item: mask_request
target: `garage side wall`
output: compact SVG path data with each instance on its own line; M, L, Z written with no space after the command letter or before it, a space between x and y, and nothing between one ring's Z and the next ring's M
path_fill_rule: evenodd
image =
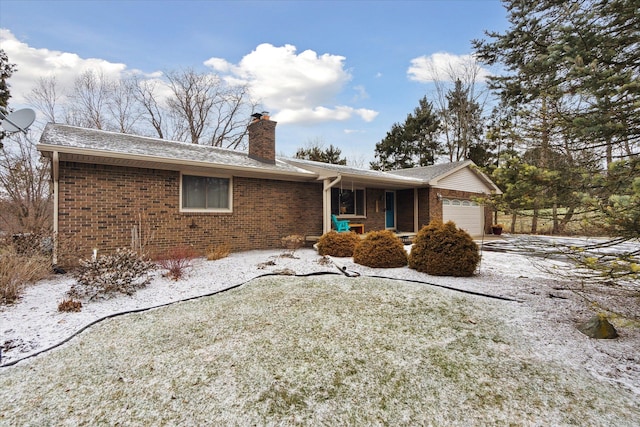
M281 247L281 238L292 234L307 235L322 234L322 185L317 183L303 183L233 177L233 213L181 213L179 197L180 173L175 171L170 171L61 162L59 184L59 242L72 242L85 257L89 257L94 247L100 252L111 252L118 248L131 248L133 230L139 231L149 253L153 255L160 255L177 246L190 246L203 255L208 247L227 243L232 251L239 251Z

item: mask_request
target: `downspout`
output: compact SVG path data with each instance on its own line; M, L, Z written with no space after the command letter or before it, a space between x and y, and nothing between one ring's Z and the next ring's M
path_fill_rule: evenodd
M57 266L58 256L58 235L59 227L58 223L59 219L58 213L59 205L59 153L54 150L52 160L52 168L53 190L53 245L52 262L53 266Z
M338 176L332 181L328 178L324 179L323 198L323 234L329 232L331 229L331 188L340 183L342 177L339 173Z

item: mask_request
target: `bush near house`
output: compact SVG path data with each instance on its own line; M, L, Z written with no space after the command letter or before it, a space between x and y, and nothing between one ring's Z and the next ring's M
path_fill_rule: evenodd
M338 257L352 257L356 246L361 240L359 236L356 233L350 232L339 233L333 230L322 235L317 244L319 255L326 255Z
M456 227L455 223L451 222L444 223L434 220L421 229L414 240L414 244L408 259L410 268L433 275L446 276L467 277L473 275L480 260L478 247L470 235L463 230Z
M366 237L356 246L353 256L355 263L375 268L392 268L401 267L407 265L407 255L402 242L394 233L388 230L376 231L367 233Z
M213 261L221 259L227 257L231 252L230 246L226 243L216 245L212 245L207 248L206 255L206 259L209 261Z
M80 261L80 266L74 274L76 281L67 294L73 299L86 297L90 300L99 297L107 297L119 294L132 295L136 290L146 286L152 278L147 274L157 267L154 263L130 249L118 249L114 254L97 257L93 259Z
M191 261L198 256L195 250L189 246L176 246L158 259L157 264L163 269L167 270L165 276L177 281L184 276L186 269L192 266Z

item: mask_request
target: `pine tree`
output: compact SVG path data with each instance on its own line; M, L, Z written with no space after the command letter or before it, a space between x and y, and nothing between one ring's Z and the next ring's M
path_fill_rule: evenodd
M295 158L308 160L332 164L344 165L348 164L346 158L341 158L341 150L338 148L331 145L327 148L323 148L322 144L316 141L305 148L298 149L295 155Z
M4 116L8 114L8 102L11 96L7 81L16 70L16 65L10 63L6 52L2 49L0 49L0 112ZM5 131L0 131L0 142L5 137ZM2 141L0 143L0 150L2 147Z
M371 169L382 170L394 170L434 164L436 157L440 152L440 144L438 140L438 135L440 131L440 120L432 105L425 96L419 100L419 105L407 117L403 124L395 123L382 141L376 144L375 153L376 161L370 163Z
M458 161L468 159L472 150L479 159L486 155L486 149L480 144L482 136L483 126L481 106L469 96L469 88L464 88L461 80L456 80L454 87L446 93L447 105L446 110L442 111L443 121L443 127L445 132L446 142L446 150L450 161Z

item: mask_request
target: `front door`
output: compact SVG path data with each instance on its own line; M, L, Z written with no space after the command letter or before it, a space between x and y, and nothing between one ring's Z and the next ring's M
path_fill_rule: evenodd
M385 191L385 229L396 229L395 212L395 191Z

